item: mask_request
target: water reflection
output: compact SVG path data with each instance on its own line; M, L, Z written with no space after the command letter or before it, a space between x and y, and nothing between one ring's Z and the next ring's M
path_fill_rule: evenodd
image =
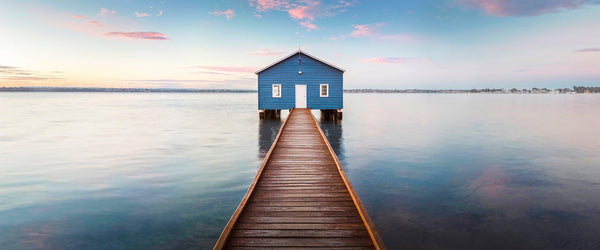
M259 136L258 140L259 148L259 154L258 156L260 160L264 159L274 140L275 140L283 122L280 120L268 119L270 120L264 119L260 119L259 124Z
M335 153L337 154L339 160L343 163L345 159L343 143L343 134L342 125L341 121L323 121L323 120L319 122L319 125L323 131Z

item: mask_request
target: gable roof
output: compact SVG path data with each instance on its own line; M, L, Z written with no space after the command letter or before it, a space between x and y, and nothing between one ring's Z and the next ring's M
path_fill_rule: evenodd
M255 74L259 74L264 71L288 59L293 56L298 55L296 54L301 54L320 62L342 72L345 72L345 70L325 61L320 59L305 52L301 50L299 50L267 66L255 72Z

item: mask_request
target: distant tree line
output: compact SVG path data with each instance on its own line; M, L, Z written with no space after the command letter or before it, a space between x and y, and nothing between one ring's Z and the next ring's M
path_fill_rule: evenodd
M590 87L578 86L574 86L573 88L574 92L579 93L600 93L600 87Z
M344 89L344 93L536 93L588 93L600 93L600 87L593 87L575 86L571 89L567 88L553 90L546 88L519 89L515 88L510 89L497 88L473 89L469 90L461 89L441 89L437 90L433 89ZM238 89L182 89L160 88L104 88L82 87L0 87L0 92L156 92L211 93L256 93L256 90Z

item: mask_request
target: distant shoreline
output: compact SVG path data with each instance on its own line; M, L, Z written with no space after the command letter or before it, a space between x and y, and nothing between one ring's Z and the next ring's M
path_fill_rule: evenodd
M498 94L568 94L591 93L600 93L600 87L583 87L575 86L571 89L566 88L560 89L535 88L529 89L472 89L468 90L464 89L445 89L441 90L421 89L344 89L344 93L459 93L475 93ZM159 93L257 93L257 90L235 89L182 89L160 88L105 88L83 87L0 87L0 92L119 92L129 92L138 93L142 92Z

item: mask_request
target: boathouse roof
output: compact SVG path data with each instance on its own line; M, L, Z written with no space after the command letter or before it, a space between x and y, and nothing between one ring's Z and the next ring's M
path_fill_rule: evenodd
M288 59L289 58L294 56L298 54L301 54L311 58L339 71L344 72L345 72L345 70L325 61L307 53L301 50L299 50L267 66L255 72L255 74L259 74L264 71Z

